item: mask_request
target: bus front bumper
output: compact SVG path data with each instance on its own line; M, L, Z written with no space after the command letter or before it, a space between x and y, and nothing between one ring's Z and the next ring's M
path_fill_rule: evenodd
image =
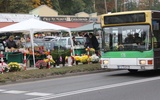
M143 69L150 70L154 69L153 65L136 65L138 66L132 65L102 65L101 63L101 68L106 69L104 68L113 69Z

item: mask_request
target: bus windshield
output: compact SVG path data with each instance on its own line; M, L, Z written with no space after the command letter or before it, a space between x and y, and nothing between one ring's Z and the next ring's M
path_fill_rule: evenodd
M104 51L143 51L151 49L152 45L151 47L152 42L151 44L150 26L148 25L132 25L128 26L120 26L108 27L104 27L103 30L103 34L102 43Z

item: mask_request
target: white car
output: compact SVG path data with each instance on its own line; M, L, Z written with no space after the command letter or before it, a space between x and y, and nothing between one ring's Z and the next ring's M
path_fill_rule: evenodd
M46 36L42 39L44 39L44 41L56 41L61 37L53 36Z
M60 37L58 41L57 40L57 45L64 48L68 49L71 48L71 44L70 37ZM84 46L84 41L86 40L82 37L75 37L75 38L78 43L78 45Z

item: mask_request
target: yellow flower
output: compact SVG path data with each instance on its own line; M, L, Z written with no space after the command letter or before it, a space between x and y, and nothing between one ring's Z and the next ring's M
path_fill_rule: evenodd
M83 55L82 54L81 59L80 61L83 63L88 62L88 57L89 59L88 55Z
M68 58L68 56L66 56L65 59L66 61Z
M21 69L21 67L19 63L15 62L10 62L8 65L8 66L11 72L12 71L17 71ZM15 68L17 69L12 69Z
M81 57L79 56L73 56L76 61L80 61Z
M90 49L91 52L95 52L95 49L94 48L90 48Z
M44 62L48 63L49 61L49 59L44 59ZM54 63L56 62L52 59L50 59L50 63Z

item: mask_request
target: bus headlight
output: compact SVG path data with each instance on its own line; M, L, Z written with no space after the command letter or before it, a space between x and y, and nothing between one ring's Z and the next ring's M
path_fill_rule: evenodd
M146 60L139 60L139 64L142 65L146 65Z
M108 60L104 60L103 62L104 64L108 64L110 62Z

